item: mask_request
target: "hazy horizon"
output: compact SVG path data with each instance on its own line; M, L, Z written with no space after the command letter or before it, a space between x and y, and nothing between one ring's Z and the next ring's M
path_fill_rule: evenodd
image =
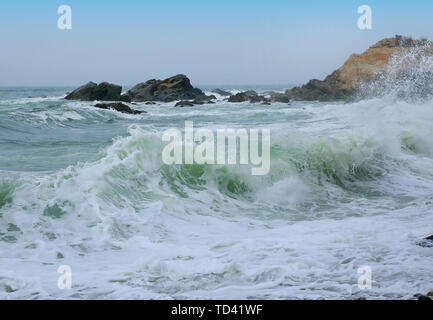
M3 34L0 55L0 86L78 86L89 81L99 82L106 81L128 86L153 78L162 79L181 73L187 75L195 86L228 85L232 86L261 85L286 85L301 84L313 78L321 79L339 67L353 53L360 53L379 40L399 34L420 38L425 37L433 40L433 22L429 15L433 10L433 3L423 0L416 0L409 4L402 1L383 1L379 4L373 1L335 1L328 3L313 1L306 3L291 3L287 1L239 1L234 4L225 0L214 4L191 0L182 2L166 1L159 3L128 0L120 4L113 1L97 1L90 3L83 0L34 2L18 0L12 3L2 4L0 12L0 28ZM359 30L357 26L357 8L364 3L372 7L373 30ZM64 3L72 7L72 30L57 29L58 7Z

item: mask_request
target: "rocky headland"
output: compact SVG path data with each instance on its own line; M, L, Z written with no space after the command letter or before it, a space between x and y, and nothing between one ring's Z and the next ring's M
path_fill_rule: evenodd
M286 90L285 94L292 100L298 100L309 101L313 100L326 101L344 100L352 97L357 93L361 86L376 80L379 76L385 72L392 56L403 53L409 49L415 47L431 45L431 43L425 39L419 40L414 40L408 37L396 35L395 37L383 39L372 46L361 54L352 54L346 62L339 68L322 80L313 79L303 86Z

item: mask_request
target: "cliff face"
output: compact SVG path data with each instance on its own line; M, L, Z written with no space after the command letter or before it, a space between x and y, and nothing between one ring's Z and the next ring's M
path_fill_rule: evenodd
M329 101L346 99L355 93L361 83L367 83L373 81L379 73L385 71L391 56L399 52L408 48L424 44L422 40L413 40L409 38L400 36L396 36L393 38L388 38L380 41L361 54L355 54L351 55L344 65L325 78L323 81L314 79L301 87L296 87L288 90L284 93L292 100L310 100Z

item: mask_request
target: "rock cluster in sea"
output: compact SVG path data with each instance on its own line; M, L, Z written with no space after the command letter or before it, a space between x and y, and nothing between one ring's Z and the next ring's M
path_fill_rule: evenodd
M208 96L201 90L192 86L189 79L184 75L177 75L163 80L158 80L154 79L143 82L136 85L124 94L121 94L122 88L121 86L105 82L98 84L90 82L67 95L65 99L71 100L92 101L113 101L136 102L146 102L150 101L169 102L179 100L194 100L198 103L216 99L215 96Z

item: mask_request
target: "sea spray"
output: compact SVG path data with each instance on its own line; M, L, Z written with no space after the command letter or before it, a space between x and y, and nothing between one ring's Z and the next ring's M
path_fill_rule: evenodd
M395 99L404 100L415 102L430 101L433 97L433 43L427 42L419 45L403 48L392 56L385 71L377 74L374 81L366 83L362 83L358 95L358 99L362 98L381 97L391 97Z

